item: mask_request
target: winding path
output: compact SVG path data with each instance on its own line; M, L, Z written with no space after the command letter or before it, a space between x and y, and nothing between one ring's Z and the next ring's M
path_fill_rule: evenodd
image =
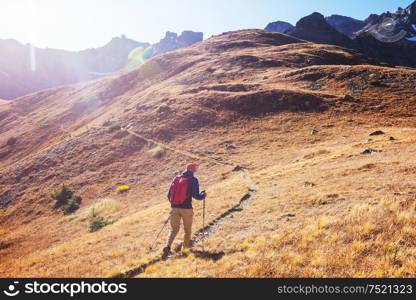
M153 144L182 155L195 159L203 161L210 161L218 164L230 166L234 167L233 171L243 171L243 177L246 183L248 191L241 199L239 203L223 213L204 227L196 231L193 237L192 242L194 245L206 239L214 233L222 224L226 222L236 214L244 210L244 209L254 197L257 191L257 187L251 178L248 170L231 162L225 161L219 158L203 157L190 152L174 148L158 141L146 137L132 130L131 126L121 129L126 131L130 134L139 138L151 144ZM145 272L146 268L150 266L170 258L176 257L180 257L180 251L178 250L171 256L165 259L162 255L148 262L141 265L116 276L113 278L131 278ZM197 256L211 259L215 261L222 257L225 253L224 252L218 253L214 253L199 251L194 251L194 254Z

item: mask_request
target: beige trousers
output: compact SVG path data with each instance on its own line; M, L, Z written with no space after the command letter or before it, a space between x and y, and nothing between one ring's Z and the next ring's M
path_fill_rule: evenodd
M192 228L193 216L194 214L193 209L172 208L171 213L171 221L170 219L171 226L171 230L168 241L168 245L170 248L172 244L180 229L181 219L183 220L184 230L185 234L184 235L184 248L191 248L191 240Z

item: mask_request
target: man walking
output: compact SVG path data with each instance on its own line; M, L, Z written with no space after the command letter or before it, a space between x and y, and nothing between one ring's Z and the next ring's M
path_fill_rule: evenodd
M194 214L192 204L192 198L199 200L204 200L207 195L205 192L199 192L199 184L198 179L194 177L194 175L198 169L197 165L193 164L189 164L186 171L180 175L174 178L168 193L168 198L171 204L172 209L170 214L171 216L170 223L171 221L171 231L169 235L167 246L163 249L164 257L170 254L172 244L179 231L181 220L183 220L184 230L185 233L183 246L186 248L191 248L191 240L193 216Z

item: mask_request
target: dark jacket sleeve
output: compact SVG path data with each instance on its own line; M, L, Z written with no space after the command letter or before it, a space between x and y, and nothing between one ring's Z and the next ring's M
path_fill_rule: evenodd
M205 196L204 195L200 193L199 188L199 182L197 178L193 178L192 180L193 186L193 195L192 195L194 199L199 200L204 200Z
M173 180L169 187L167 195L168 200L170 200L170 196L173 183Z

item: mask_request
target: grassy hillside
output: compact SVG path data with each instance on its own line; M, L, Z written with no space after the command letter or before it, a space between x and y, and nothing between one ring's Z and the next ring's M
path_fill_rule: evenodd
M1 276L157 276L209 277L342 276L415 276L413 234L416 229L413 215L414 207L414 115L416 70L377 66L360 54L340 47L310 43L281 34L257 30L248 30L227 33L178 51L154 57L136 69L88 83L48 90L25 96L0 109L0 234ZM154 251L149 248L170 210L165 193L172 177L189 161L199 162L202 188L208 190L208 225L204 252L201 248L201 203L196 203L195 236L196 245L194 253L180 253L163 262L160 257L167 231L159 240ZM54 208L55 203L49 194L63 183L73 187L83 198L80 209L69 216ZM96 232L88 232L92 208L100 215L116 222ZM117 193L116 188L121 185L129 185L128 193ZM385 134L370 136L375 130L382 130Z

